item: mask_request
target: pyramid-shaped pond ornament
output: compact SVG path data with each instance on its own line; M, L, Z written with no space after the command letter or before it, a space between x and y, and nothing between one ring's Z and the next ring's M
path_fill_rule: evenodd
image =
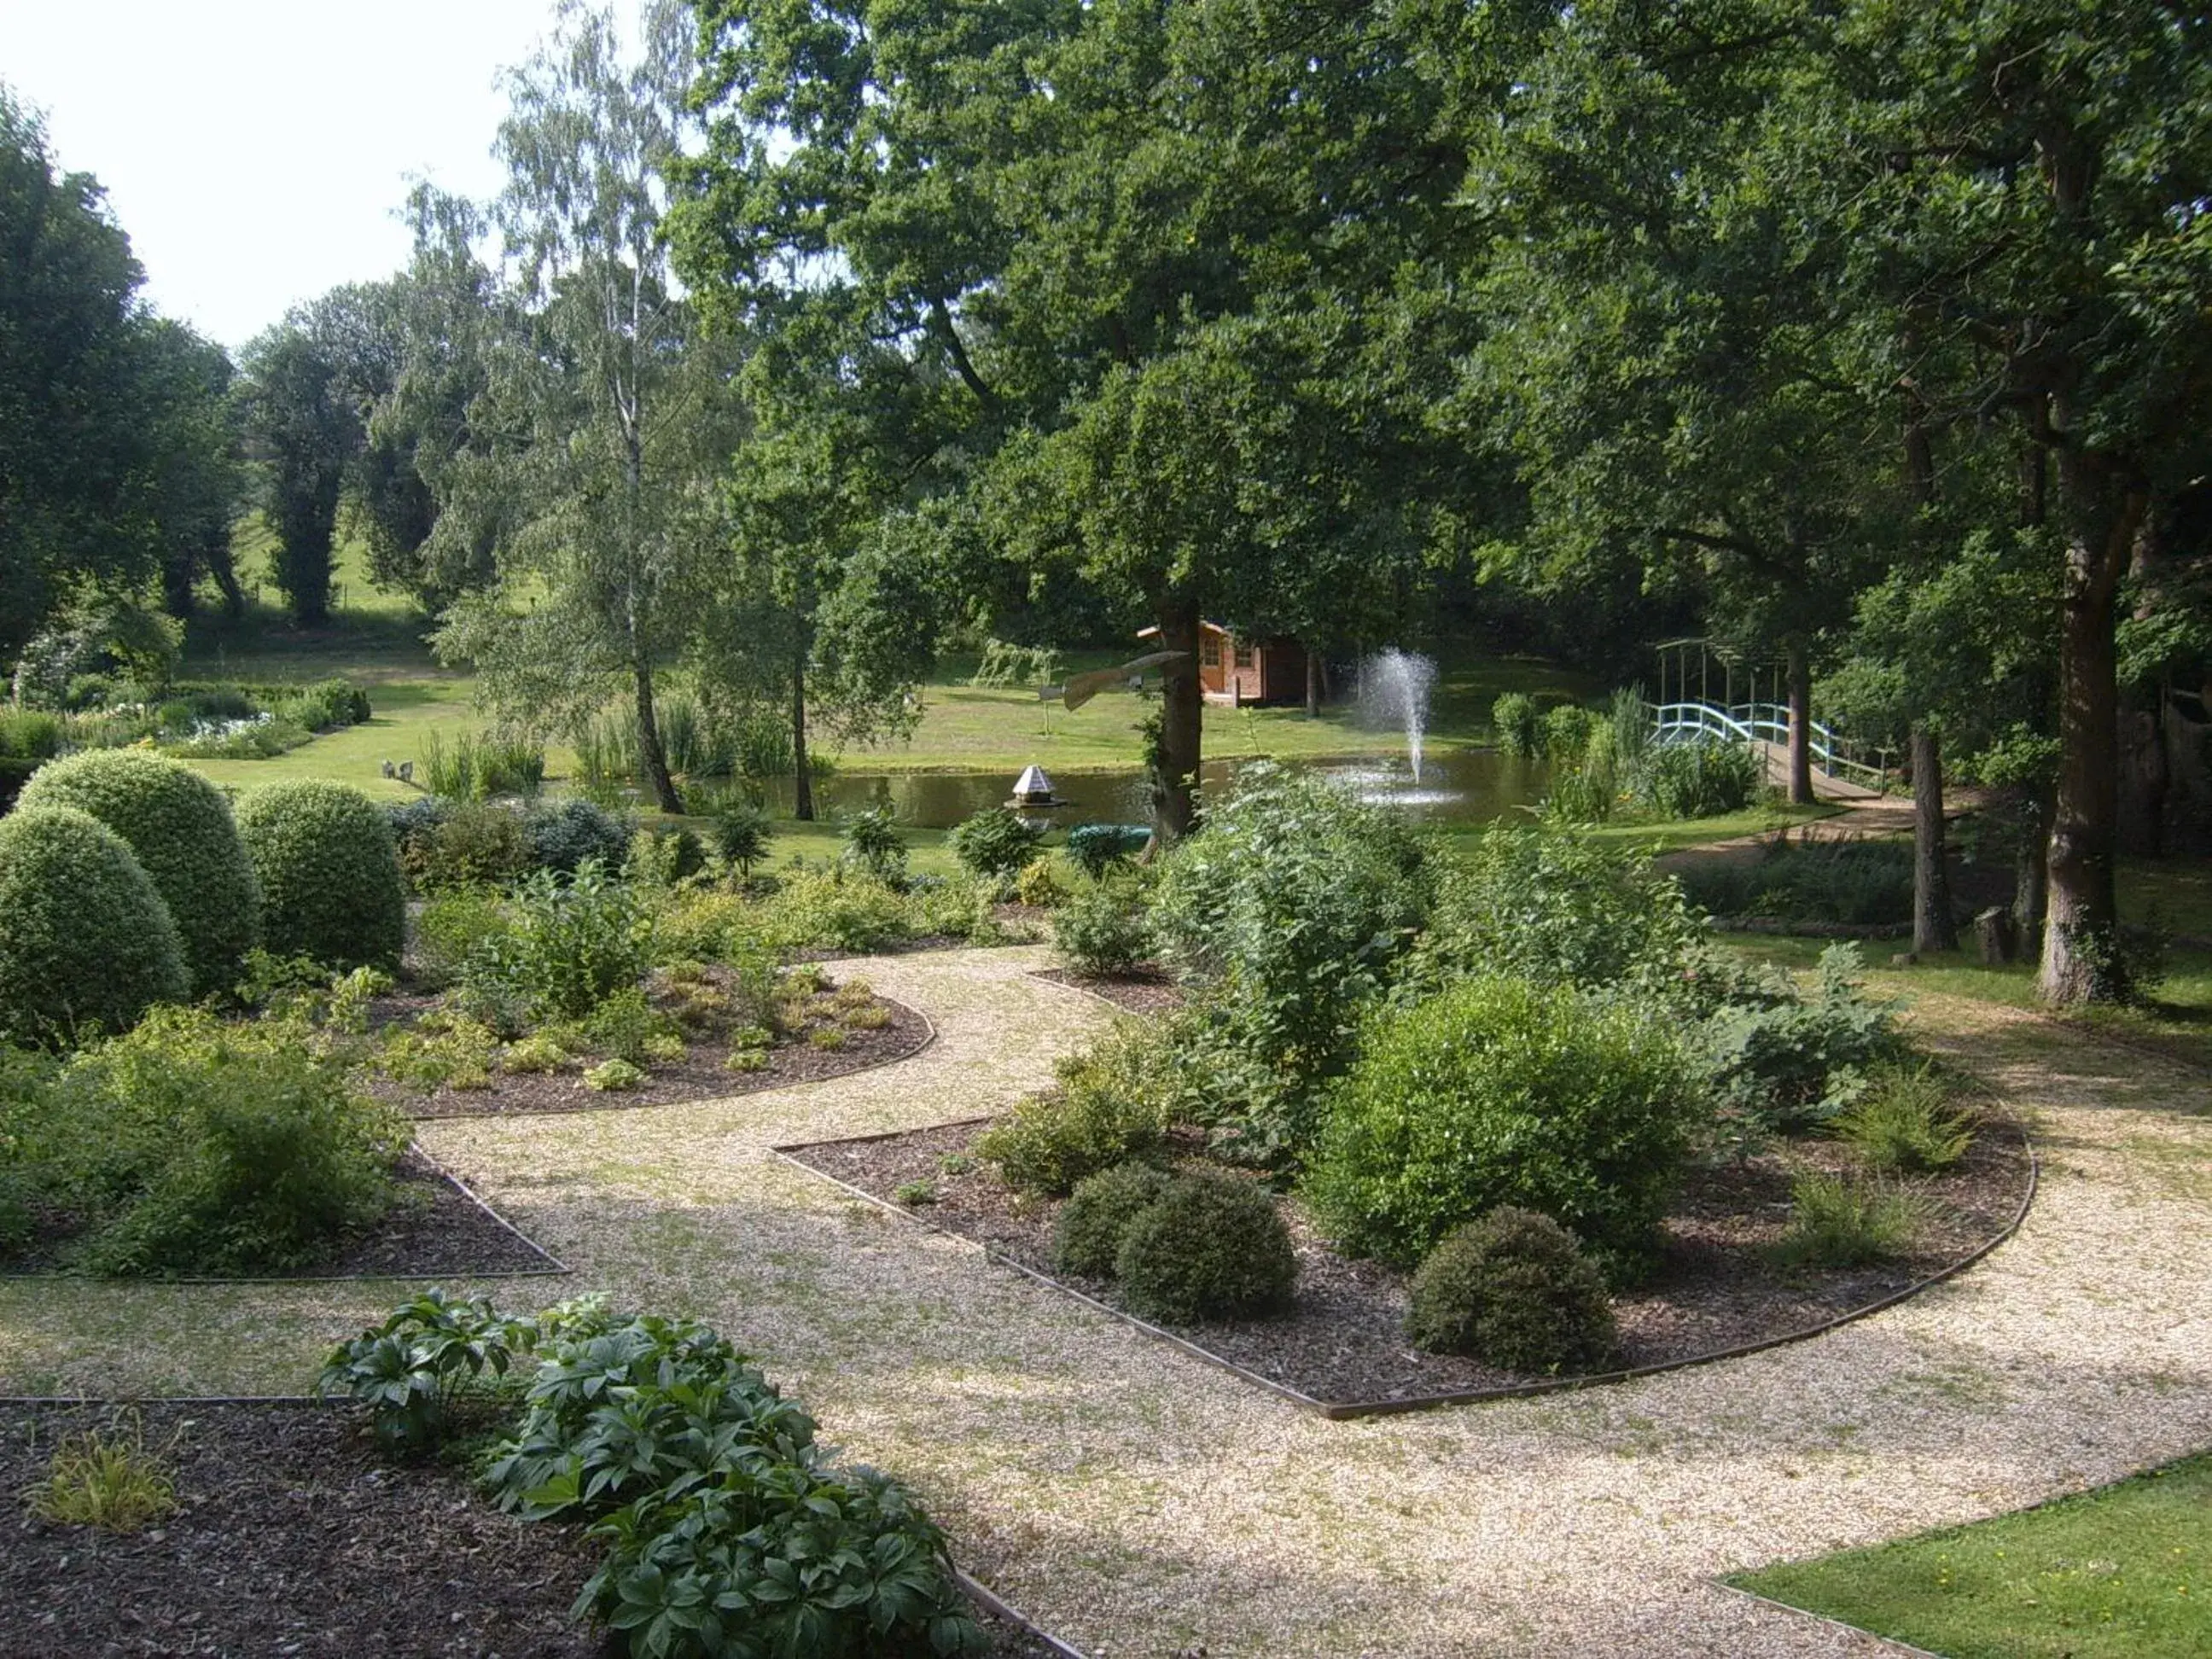
M1010 805L1016 806L1045 806L1057 804L1053 785L1048 775L1037 765L1030 764L1021 774L1015 785Z

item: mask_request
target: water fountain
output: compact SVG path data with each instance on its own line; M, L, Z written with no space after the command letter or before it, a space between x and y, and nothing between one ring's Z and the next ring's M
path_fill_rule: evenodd
M1364 665L1359 684L1362 710L1376 724L1401 723L1406 735L1407 761L1415 788L1422 782L1424 738L1431 696L1437 673L1434 659L1422 654L1405 653L1394 647L1368 659Z

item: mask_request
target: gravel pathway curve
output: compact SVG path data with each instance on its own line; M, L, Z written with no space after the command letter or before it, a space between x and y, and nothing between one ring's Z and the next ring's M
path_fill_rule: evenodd
M2212 1126L2206 1079L2008 1010L1930 998L1918 1006L1924 1032L2034 1114L2045 1159L2043 1192L2021 1235L1961 1279L1832 1335L1746 1359L1592 1393L1336 1425L1279 1406L1224 1376L767 1157L769 1144L918 1126L991 1110L1048 1079L1050 1060L1109 1017L1097 1000L1027 976L1042 953L1021 950L903 956L837 965L932 1016L939 1041L902 1066L795 1090L610 1115L426 1125L429 1149L617 1302L697 1311L765 1358L849 1451L913 1481L951 1528L966 1564L1012 1601L1100 1659L1206 1646L1208 1655L1844 1655L1895 1650L1711 1588L1708 1576L2017 1508L2212 1443ZM293 1389L331 1334L385 1295L277 1291L234 1301L189 1286L0 1287L0 1392L47 1378L84 1388ZM131 1333L235 1329L242 1348L163 1341L155 1362Z

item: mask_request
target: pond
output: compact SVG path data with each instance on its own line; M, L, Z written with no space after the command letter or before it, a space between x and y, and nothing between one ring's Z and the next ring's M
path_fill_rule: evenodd
M1548 787L1549 768L1545 763L1514 758L1494 750L1430 750L1417 788L1404 762L1371 755L1285 762L1334 777L1363 796L1400 806L1418 820L1441 824L1486 823L1516 807L1534 804ZM1016 781L1014 771L890 772L842 767L816 782L817 812L824 818L889 805L903 823L926 829L947 829L986 808L1006 803ZM1054 826L1063 829L1090 822L1144 823L1149 811L1141 772L1132 769L1054 772L1052 781L1064 805L1048 814ZM1200 779L1206 787L1219 788L1231 778L1241 760L1227 757L1206 762ZM787 778L769 782L767 804L772 812L788 814L792 805L792 781Z

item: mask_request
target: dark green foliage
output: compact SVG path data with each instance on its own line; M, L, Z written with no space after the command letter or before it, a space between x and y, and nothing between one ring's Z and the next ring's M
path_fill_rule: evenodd
M1449 1233L1423 1261L1411 1281L1407 1333L1414 1346L1431 1352L1468 1355L1504 1370L1541 1374L1594 1370L1605 1364L1615 1343L1614 1321L1601 1273L1581 1252L1573 1235L1548 1217L1526 1209L1504 1206Z
M1071 862L1095 880L1103 878L1109 869L1139 854L1149 842L1151 832L1147 825L1091 823L1078 826L1068 832L1065 850Z
M1494 702L1491 717L1493 733L1502 750L1518 758L1533 758L1543 752L1543 726L1536 705L1528 695L1517 692L1506 692Z
M434 894L474 886L499 886L530 870L537 856L533 840L521 815L501 805L469 802L454 807L424 833L415 835L401 843L401 866L410 884L419 893Z
M280 719L289 720L312 732L323 732L364 723L372 717L372 708L367 691L341 677L310 684L282 702L276 710Z
M1224 1172L1200 1171L1177 1176L1161 1196L1129 1222L1116 1257L1115 1272L1122 1295L1133 1311L1146 1318L1176 1322L1244 1316L1278 1310L1288 1304L1295 1287L1298 1267L1276 1201L1260 1182Z
M1647 986L1675 977L1705 933L1672 879L1655 874L1641 851L1553 829L1501 823L1479 839L1462 857L1443 866L1431 922L1406 973L1408 982L1425 988L1441 987L1468 974L1498 972L1544 984L1573 983L1588 988L1623 983Z
M1033 858L1045 835L1042 826L1023 820L1011 807L991 807L972 816L947 833L946 846L960 866L972 875L988 881L1012 878Z
M238 826L262 889L264 942L274 955L304 955L335 967L365 965L396 971L405 941L405 894L392 828L385 813L362 793L345 786L318 780L297 780L264 786L246 794L236 811Z
M199 1010L157 1011L130 1033L77 1054L20 1106L12 1158L53 1211L75 1218L68 1259L93 1271L118 1274L276 1272L314 1261L346 1230L376 1218L391 1202L390 1171L409 1139L408 1122L394 1110L349 1093L342 1071L314 1052L304 1025L283 1021L229 1025Z
M1595 711L1575 704L1562 704L1544 713L1540 723L1543 749L1555 762L1578 763L1587 755L1592 736L1601 722Z
M1790 1224L1773 1250L1777 1261L1785 1267L1846 1268L1867 1266L1901 1257L1911 1249L1920 1223L1923 1207L1914 1194L1900 1186L1808 1171L1793 1181Z
M464 969L471 982L519 998L536 1018L582 1019L616 992L637 988L653 958L653 920L631 888L595 862L588 862L566 880L541 870L515 887L506 928L484 937Z
M1902 1058L1906 1047L1895 1025L1895 1005L1866 999L1857 979L1861 962L1856 946L1840 943L1824 951L1820 962L1820 991L1814 1000L1804 1000L1784 976L1715 964L1705 982L1685 988L1722 999L1702 1026L1700 1045L1722 1106L1771 1129L1797 1131L1828 1120L1858 1096L1870 1067Z
M609 869L620 866L635 829L633 820L582 798L568 798L552 805L534 806L524 822L534 865L559 873L572 873L586 862L596 860Z
M64 733L60 718L54 714L29 710L0 709L0 758L35 762L49 759L59 754Z
M1900 842L1772 842L1759 860L1747 864L1723 859L1689 861L1678 875L1689 901L1715 915L1764 917L1856 924L1895 924L1911 920L1913 902L1913 858L1911 847Z
M1112 875L1081 884L1052 915L1054 945L1071 969L1085 975L1107 975L1127 973L1145 957L1151 943L1143 885L1132 878Z
M1504 1204L1528 1207L1557 1219L1626 1271L1649 1255L1708 1098L1697 1068L1663 1023L1628 1005L1593 1003L1568 987L1547 988L1499 975L1467 979L1418 1006L1376 1015L1366 1031L1358 1064L1332 1094L1328 1118L1304 1190L1319 1219L1349 1250L1411 1267L1454 1228Z
M750 878L753 866L766 858L772 837L769 819L763 809L741 799L723 801L711 815L711 831L716 852L744 878Z
M1241 771L1235 794L1208 812L1204 829L1176 848L1153 894L1152 933L1164 958L1202 993L1193 1028L1208 1052L1198 1071L1225 1087L1200 1114L1218 1128L1221 1145L1248 1162L1295 1161L1310 1143L1316 1090L1347 1062L1362 1007L1389 984L1427 910L1431 888L1422 847L1402 819L1358 803L1322 779L1258 763Z
M227 992L236 981L246 953L255 945L258 933L260 895L226 799L212 783L183 763L137 750L87 750L44 766L26 787L19 804L26 811L46 805L75 806L90 813L127 842L164 901L177 929L195 995Z
M521 1379L512 1372L516 1358L535 1348L538 1322L501 1316L487 1298L457 1303L434 1287L394 1310L389 1318L332 1350L315 1385L319 1398L343 1394L368 1409L376 1438L392 1454L418 1455L434 1449L449 1431L456 1403L471 1395L515 1391Z
M125 841L91 816L73 807L20 808L0 821L0 1034L18 1041L56 1043L95 1030L125 1030L154 1003L180 1000L189 994L191 981L177 929L155 885Z
M1758 752L1747 744L1695 742L1653 747L1641 757L1636 771L1636 788L1639 798L1662 817L1693 820L1741 811L1755 802L1765 785L1764 763Z
M629 878L658 887L672 887L705 869L706 847L696 832L687 826L663 824L639 830L631 840L625 866Z
M1115 1273L1122 1242L1133 1221L1166 1193L1171 1180L1165 1171L1133 1161L1102 1170L1079 1182L1055 1218L1051 1261L1056 1270L1095 1278L1109 1278Z
M896 828L896 813L889 807L877 807L852 815L843 829L842 861L889 885L896 887L904 881L908 850Z
M1152 1152L1164 1139L1178 1083L1178 1059L1171 1039L1156 1026L1127 1019L1118 1023L1087 1051L1057 1061L1058 1085L1054 1091L1022 1101L976 1140L975 1154L997 1166L1007 1183L1023 1191L1063 1195L1087 1176Z
M1943 1173L1961 1162L1975 1137L1967 1115L1951 1108L1948 1081L1931 1064L1916 1067L1894 1065L1883 1067L1869 1079L1863 1094L1830 1123L1831 1131L1853 1146L1868 1166L1877 1170L1920 1174Z

